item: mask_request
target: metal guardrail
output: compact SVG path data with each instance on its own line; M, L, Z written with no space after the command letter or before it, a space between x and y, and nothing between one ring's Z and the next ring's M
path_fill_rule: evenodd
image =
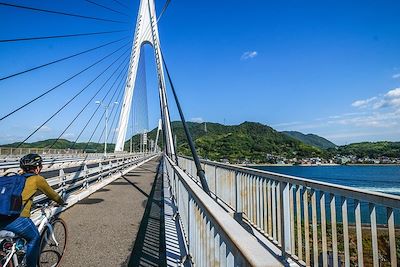
M168 157L164 155L164 171L169 180L174 202L178 209L179 215L183 228L190 257L194 264L198 266L283 266L283 264L270 253L249 233L237 222L219 205L207 194L203 191L199 185L194 181Z
M49 172L42 172L42 174L53 189L60 194L63 194L67 197L68 207L72 205L89 193L93 193L95 188L101 187L105 185L119 177L124 173L129 171L146 161L153 158L158 154L126 154L125 156L108 158L109 159L97 159L95 164L92 160L86 161L79 159L74 161L72 165L64 165ZM44 194L43 194L34 197L34 202L40 202L48 199ZM74 201L70 201L71 197ZM69 160L67 163L71 163Z
M6 156L21 155L32 153L43 154L41 155L51 154L55 155L56 154L68 154L70 155L83 154L84 151L81 149L59 149L39 148L21 148L5 147L1 147L0 145L0 157Z
M106 165L104 162L92 167L85 164L79 170L67 173L63 169L59 169L59 174L47 179L48 183L59 193L65 194L68 205L67 207L52 208L52 214L56 214L72 206L79 201L87 197L98 190L148 161L158 156L158 154L151 154L131 155L123 157L113 161L111 159ZM33 210L31 217L35 222L40 216L40 210ZM42 194L34 198L34 202L39 202L47 200L46 196Z
M69 167L78 166L85 163L88 164L98 163L104 161L111 160L128 156L136 155L140 156L142 154L119 154L121 153L113 154L109 153L105 159L103 154L82 154L70 155L66 154L54 155L43 156L43 172L65 168ZM18 171L20 167L19 162L20 157L14 157L12 158L4 159L4 161L0 161L0 174L7 172L14 172Z
M217 201L222 202L236 212L243 212L251 224L278 246L284 254L307 266L337 266L341 265L348 266L355 264L362 266L366 265L379 266L385 261L387 265L397 266L397 257L395 219L395 213L400 207L400 196L393 195L359 189L264 171L203 160L202 161L210 189L216 197ZM193 177L197 177L194 163L190 158L179 157L179 165ZM387 259L383 259L378 246L378 229L380 233L379 245L386 242L387 249ZM377 217L383 224L377 225ZM388 237L386 241L382 237ZM349 219L354 220L352 224Z

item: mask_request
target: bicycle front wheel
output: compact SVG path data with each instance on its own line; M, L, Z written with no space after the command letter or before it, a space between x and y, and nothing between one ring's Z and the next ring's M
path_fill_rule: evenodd
M41 236L40 249L41 253L40 254L38 266L41 267L57 266L60 262L65 251L67 243L67 230L66 223L62 219L58 218L51 222L51 228L47 227Z

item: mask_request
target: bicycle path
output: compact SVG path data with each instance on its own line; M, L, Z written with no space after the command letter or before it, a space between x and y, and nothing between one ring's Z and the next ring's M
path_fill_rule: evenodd
M68 229L68 245L60 267L75 266L161 266L164 258L162 247L163 243L162 238L163 234L161 229L162 221L161 201L160 191L162 180L157 174L159 159L155 159L139 167L83 200L60 215L66 222Z

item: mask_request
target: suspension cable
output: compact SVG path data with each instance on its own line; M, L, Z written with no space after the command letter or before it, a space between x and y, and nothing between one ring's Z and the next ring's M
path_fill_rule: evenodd
M86 129L89 124L92 120L95 115L96 115L98 110L99 110L100 106L97 106L96 110L94 111L92 115L86 123L70 148L71 149L73 149L81 136ZM123 72L127 70L127 67L125 67L120 73L111 86L108 90L106 94L101 101L104 101L111 90L114 86L117 81L121 76ZM124 79L124 77L123 75L116 89L117 91L119 87Z
M129 8L128 6L124 4L117 0L112 0L115 2L119 4L124 7Z
M69 99L67 103L66 103L60 108L51 116L35 130L26 138L15 147L18 148L24 143L33 135L38 131L47 123L58 114L67 106L77 97L84 91L95 81L106 71L115 63L112 63L102 72L93 80L76 94L70 99ZM125 45L120 48L114 51L116 52L126 46L127 45Z
M101 7L105 9L113 12L118 13L127 17L129 17L129 15L123 12L118 11L103 5L90 0L84 0L87 2L97 6Z
M85 125L76 139L70 148L71 149L73 149L77 143L78 140L85 130L97 112L99 110L100 106L97 106L96 110L93 113ZM126 66L123 71L121 71L119 75L115 81L113 83L109 89L106 94L101 101L104 101L106 97L107 97L111 90L114 86L118 79L121 78L119 83L115 91L117 91L119 87L122 83L124 80L124 76L121 77L125 69L126 72L128 66ZM93 136L94 132L92 135Z
M97 130L105 114L105 110L103 113L103 114L99 120L89 139L89 140L86 144L85 149L87 148L89 144ZM100 104L93 113L89 120L81 132L71 148L73 148L78 140L79 136L81 135L95 115L100 108ZM123 75L113 94L110 101L112 100L117 92L121 85L124 80L124 76ZM114 84L111 86L107 93L103 98L101 101L104 101L117 80L115 80ZM124 69L127 70L127 68ZM123 88L122 86L121 88Z
M109 77L96 92L90 99L86 104L74 118L62 132L58 137L52 144L49 148L52 148L63 135L69 128L77 119L82 113L89 105L93 100L100 92L105 86L108 82L115 74L126 61L126 59L129 57L125 57L125 58L114 71ZM127 50L125 53L120 55L112 64L118 61L118 60L122 58L122 56L128 52Z
M122 32L126 32L129 30L116 30L112 31L108 31L96 32L86 33L68 34L62 35L46 36L30 37L22 38L8 39L4 39L0 40L0 43L16 42L25 41L41 40L50 39L56 39L63 38L78 37L85 36L100 35L114 33Z
M53 87L36 97L30 100L12 111L0 118L0 122L1 121L13 114L24 108L53 91L81 74L98 64L116 52L117 51L114 51L105 56L99 60L92 64L75 74L60 83ZM128 42L127 44L123 46L125 46L129 44ZM122 49L121 47L117 50Z
M182 110L171 78L165 61L163 55L163 53L160 53L161 58L166 71L170 86L178 109L185 133L191 152L196 166L197 171L197 175L199 176L202 187L205 192L210 195L210 192L204 170L202 168L193 140L189 130Z
M114 114L114 115L111 125L111 129L113 129L114 124L117 116L116 116L118 113L118 108ZM120 104L122 101L123 96L122 91L121 89L119 96L118 94L117 98L119 101ZM112 143L114 139L116 132L115 130L113 133L112 140L111 138L110 143Z
M0 81L3 81L10 78L36 70L57 63L76 57L80 55L88 53L92 51L96 50L114 43L116 43L123 40L128 38L129 37L126 37L110 42L101 45L87 50L82 51L78 53L65 57L46 63L29 69L16 73L4 77L0 77Z
M120 96L122 93L123 90L122 87L118 94L114 100L115 101L117 101L120 97ZM100 141L105 131L105 127L104 127L102 132L99 138L97 143L100 143ZM110 117L112 113L113 114L115 107L115 105L112 105L111 111L110 113ZM112 100L111 98L107 106L111 106L110 105L112 101ZM108 137L107 138L108 140Z
M86 19L101 21L117 23L127 23L126 21L122 21L116 20L107 19L96 17L89 16L76 14L63 12L59 11L44 9L37 8L28 6L25 6L8 3L0 2L0 5L3 6L12 7L16 8L29 10L34 11L43 12L48 13L61 15L65 16L76 17Z

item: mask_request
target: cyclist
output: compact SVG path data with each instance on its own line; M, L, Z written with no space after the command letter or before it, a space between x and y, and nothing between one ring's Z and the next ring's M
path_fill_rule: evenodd
M23 209L19 217L6 220L2 220L0 229L11 231L23 238L27 241L26 254L26 263L28 267L35 267L38 260L40 241L40 235L36 226L30 218L30 213L33 201L33 198L37 191L39 190L54 201L62 205L64 204L64 200L50 187L45 178L39 175L42 169L42 158L37 154L28 154L21 158L20 161L21 172L26 178L25 186L22 192L22 199Z

